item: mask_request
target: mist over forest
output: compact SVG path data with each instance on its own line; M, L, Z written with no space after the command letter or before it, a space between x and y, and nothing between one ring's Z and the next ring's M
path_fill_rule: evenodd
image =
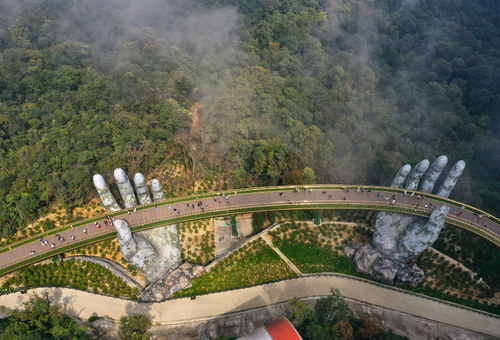
M155 176L162 181L169 195L187 194L201 180L213 183L213 190L280 184L329 183L387 185L401 165L409 163L413 165L426 158L432 161L443 153L449 157L448 169L461 158L468 164L451 197L500 216L500 37L500 24L495 0L148 0L144 1L122 0L5 0L0 3L0 221L4 238L43 215L55 204L71 210L97 196L91 178L100 172L114 190L112 171L119 166L131 176L140 170L149 181Z

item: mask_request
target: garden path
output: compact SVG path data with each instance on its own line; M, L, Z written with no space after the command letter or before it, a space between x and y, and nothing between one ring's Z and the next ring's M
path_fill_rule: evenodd
M322 275L311 275L248 288L197 296L195 300L188 298L181 298L158 303L142 303L65 288L39 288L31 290L26 294L14 293L0 296L0 304L12 309L21 307L23 302L34 292L40 295L44 291L49 291L53 302L66 307L69 314L84 320L94 315L106 317L117 321L120 316L143 313L151 317L153 323L173 325L197 321L206 321L219 316L285 302L294 297L303 298L329 295L331 287L338 288L341 294L345 297L450 325L500 338L500 317L468 308L399 289L340 274L324 274Z
M280 257L283 261L285 261L290 268L291 269L299 276L303 276L302 272L276 247L274 245L268 237L267 231L266 233L262 234L261 237Z

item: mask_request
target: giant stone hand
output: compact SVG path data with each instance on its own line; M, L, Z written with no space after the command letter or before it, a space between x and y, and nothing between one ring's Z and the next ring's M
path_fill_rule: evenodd
M124 258L138 269L145 277L148 282L151 283L163 278L170 268L175 268L179 266L181 261L181 248L178 237L176 225L169 225L160 227L150 230L142 231L132 234L128 224L125 220L116 220L115 225ZM135 207L137 203L133 188L127 175L124 170L117 168L114 172L114 176L125 206L125 208ZM121 210L104 179L100 174L96 174L93 179L94 184L103 203L108 211L113 212ZM138 173L134 177L137 195L140 204L147 204L152 202L145 178L142 174ZM165 200L165 196L161 184L157 179L153 179L152 184L152 188L155 202Z
M124 258L144 275L149 284L164 278L169 269L178 267L181 262L181 249L176 226L172 225L152 229L132 234L127 221L118 219L114 222L117 232L119 241Z
M439 235L450 207L443 205L432 213L429 219L401 213L389 212L380 212L376 219L372 245L378 251L390 257L404 262L416 256L433 244ZM391 184L395 188L403 188L408 191L417 190L426 193L431 193L438 178L448 161L447 156L439 156L429 168L429 160L423 160L410 172L411 166L407 164L401 168ZM456 163L435 195L445 197L449 196L465 167L465 162L461 160ZM425 173L425 178L421 179Z

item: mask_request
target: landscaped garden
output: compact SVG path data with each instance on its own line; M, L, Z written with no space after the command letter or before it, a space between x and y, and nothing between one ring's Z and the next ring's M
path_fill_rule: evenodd
M370 280L370 278L357 272L353 266L341 252L343 245L359 241L365 243L371 243L372 229L377 213L351 210L323 211L323 224L316 226L310 222L300 222L315 215L311 212L277 217L292 220L269 232L274 244L304 273L335 272L364 278ZM401 288L500 315L500 306L498 302L498 297L493 297L497 282L490 286L472 279L470 273L431 250L427 250L413 260L426 274L424 281L414 288L402 286ZM490 250L491 254L487 258L494 258L497 250L494 246L478 236L459 228L446 226L435 245L444 249L461 260L460 254L465 255L456 243L461 241L465 248L472 243L475 250L470 252L476 256L486 257L483 250L478 253L478 249ZM357 225L345 223L334 223L333 221L353 222ZM266 221L266 217L263 213L258 219Z
M182 258L192 263L196 263L206 265L214 260L215 254L215 240L214 229L212 219L208 219L204 220L199 220L190 222L180 223L177 226L179 236L182 249Z
M438 253L428 249L422 253L413 260L425 273L424 280L416 287L401 286L401 288L429 296L463 305L495 314L500 315L500 304L496 303L493 299L485 297L490 294L491 290L484 282L482 283L472 279L471 273L464 269L460 266L451 262Z
M339 213L334 213L328 212L325 214L331 222L325 222L317 226L310 222L301 222L293 221L289 223L284 223L280 227L269 232L273 242L285 256L291 260L303 273L336 272L356 276L366 277L364 275L357 273L353 266L341 253L343 245L359 241L370 244L372 231L365 225L369 225L372 221L372 212L364 212L342 211ZM341 223L335 222L338 218L350 223Z
M112 260L116 261L122 258L120 245L117 239L113 239L107 240L100 242L96 243L73 250L66 253L68 255L83 255L103 257Z
M55 286L68 287L90 291L95 293L111 295L118 297L125 297L133 299L137 299L138 289L128 286L122 279L117 277L110 271L99 265L89 262L70 259L56 263L44 264L26 267L19 270L10 278L5 281L1 289L47 286Z
M307 223L294 222L281 225L281 227L268 233L272 238L273 242L283 254L297 266L302 273L336 272L358 276L358 274L350 262L335 249L338 245L339 238L345 234L346 225L336 225L330 224L313 227ZM351 241L353 237L351 234L346 240Z
M211 271L206 273L192 281L193 287L186 289L175 294L174 297L186 296L227 290L257 285L269 282L277 281L297 276L280 257L262 239L258 239L248 244L247 244L231 254L213 267Z
M371 243L372 232L377 212L354 210L326 210L321 212L322 223L317 226L310 221L321 215L316 211L297 211L258 213L253 214L253 232L259 232L276 221L288 221L268 233L279 250L286 256L304 273L336 272L366 278L357 272L341 251L344 245L355 242ZM251 286L297 276L263 240L259 239L242 247L214 266L211 271L194 280L192 288L176 293L176 297L207 293ZM479 283L471 278L470 273L429 249L413 260L427 273L424 281L416 288L402 288L500 315L500 307L494 294L498 289L494 271L485 277L488 285ZM46 285L71 287L100 293L132 298L138 293L115 277L107 270L91 263L70 260L60 264L51 264L28 267L20 270L4 283L3 288L11 288ZM434 246L477 272L494 259L500 251L493 245L486 242L481 238L459 228L446 226ZM182 248L183 260L206 265L214 260L214 230L211 219L177 224ZM114 239L93 244L71 251L66 255L86 255L103 257L122 263L133 275L140 275L122 256L119 243ZM40 228L54 228L54 221L48 220ZM100 281L99 277L107 278L111 284Z
M433 245L434 248L456 260L462 263L468 268L477 273L479 273L496 259L500 257L500 248L490 242L485 241L484 238L462 229L453 226L445 225L440 234L439 238ZM500 265L484 275L483 279L492 289L493 291L500 292ZM491 297L492 292L484 292L485 296ZM498 293L497 301L500 302L500 293Z

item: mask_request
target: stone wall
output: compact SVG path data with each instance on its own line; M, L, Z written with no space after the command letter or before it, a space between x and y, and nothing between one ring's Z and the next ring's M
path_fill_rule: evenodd
M240 336L251 332L256 329L269 323L282 316L292 317L286 307L286 303L276 305L223 316L207 321L185 323L177 325L153 325L150 330L154 340L189 340L208 340L223 335L227 337ZM387 330L392 328L395 333L407 336L412 340L427 339L450 339L473 340L490 340L495 338L490 336L426 319L389 309L379 307L355 300L346 298L347 302L358 319L368 314L376 320L381 327ZM118 328L116 323L101 319L94 323L100 330L101 334L107 333L102 340L119 339L117 334ZM306 302L312 308L318 298L307 298Z

